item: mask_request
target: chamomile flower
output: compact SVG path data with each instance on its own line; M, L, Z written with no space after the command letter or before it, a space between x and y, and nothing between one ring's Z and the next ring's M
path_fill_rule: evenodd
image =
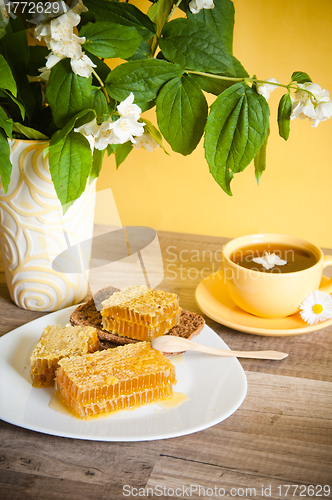
M327 293L318 290L310 293L305 299L300 306L301 311L300 312L302 319L310 325L314 325L321 321L324 321L328 319L332 318L332 297Z

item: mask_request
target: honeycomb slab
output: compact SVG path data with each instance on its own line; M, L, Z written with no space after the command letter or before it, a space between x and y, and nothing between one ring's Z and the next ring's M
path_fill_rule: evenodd
M140 342L81 356L74 356L60 360L55 382L56 394L68 407L75 416L84 419L124 409L133 408L172 397L173 393L173 385L176 381L175 368L167 358L160 352L152 349L149 342Z
M53 326L47 326L44 330L30 358L31 364L31 371L32 385L35 387L45 387L54 385L55 372L58 367L59 360L65 357L73 355L81 355L94 352L99 349L99 342L96 329L91 327L69 326L65 327Z
M149 341L168 332L173 327L179 324L180 320L181 311L178 298L176 294L150 289L145 286L132 286L124 288L120 291L113 294L107 299L102 302L102 320L104 329L117 335L135 339Z

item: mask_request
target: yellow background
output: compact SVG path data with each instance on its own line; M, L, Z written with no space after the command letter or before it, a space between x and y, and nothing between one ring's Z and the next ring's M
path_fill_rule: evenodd
M267 153L267 168L258 187L255 182L253 161L244 172L236 175L232 182L233 198L226 195L213 179L204 157L203 140L190 156L185 157L171 151L170 145L165 144L169 157L160 149L153 153L134 149L124 163L116 170L114 157L105 157L102 172L98 182L98 189L112 188L113 193L121 220L124 225L145 225L161 230L230 237L259 232L278 232L305 238L319 245L332 248L331 214L332 182L332 119L319 124L318 128L312 128L308 120L295 120L291 122L290 139L286 142L278 135L277 122L277 107L283 89L277 89L271 95L269 101L271 112L271 131ZM306 71L313 81L332 92L332 0L234 0L235 10L234 55L239 59L250 75L256 74L260 78L275 78L281 82L287 84L293 71ZM105 202L97 205L96 223L109 223L109 211ZM143 115L156 124L155 112L151 110ZM145 11L150 2L137 1L136 5ZM208 95L209 103L213 102L213 96Z

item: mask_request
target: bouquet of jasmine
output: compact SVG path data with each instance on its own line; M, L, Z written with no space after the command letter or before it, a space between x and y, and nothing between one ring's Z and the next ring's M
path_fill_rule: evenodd
M144 147L148 150L162 146L162 138L178 153L189 156L204 135L205 156L212 175L226 193L231 194L230 184L234 174L243 171L254 158L257 183L265 168L265 153L269 130L269 107L267 102L271 91L277 88L285 89L278 108L279 133L283 139L288 140L291 119L298 117L311 119L314 126L332 116L332 105L328 92L312 82L307 73L295 71L286 85L274 79L263 80L250 76L232 53L234 9L231 0L154 0L146 14L130 3L106 0L82 0L70 2L11 2L0 0L0 174L5 193L8 189L11 173L9 138L50 140L48 149L50 172L59 199L64 206L80 196L88 182L92 182L99 175L104 153L114 154L118 168L134 147ZM156 108L158 130L141 114L152 107ZM124 60L111 71L104 59L119 58ZM216 95L215 100L209 110L204 92ZM173 20L173 12L179 8L183 16Z

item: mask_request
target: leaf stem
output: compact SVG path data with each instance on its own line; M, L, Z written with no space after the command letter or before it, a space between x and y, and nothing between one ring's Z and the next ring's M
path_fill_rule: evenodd
M101 88L106 98L107 102L107 104L110 104L110 99L109 97L105 86L104 83L95 70L92 67L92 72L93 74L96 78L100 84L101 86Z
M169 21L176 10L180 4L181 4L182 0L178 0L175 5L174 7L170 13L167 19L167 23Z

